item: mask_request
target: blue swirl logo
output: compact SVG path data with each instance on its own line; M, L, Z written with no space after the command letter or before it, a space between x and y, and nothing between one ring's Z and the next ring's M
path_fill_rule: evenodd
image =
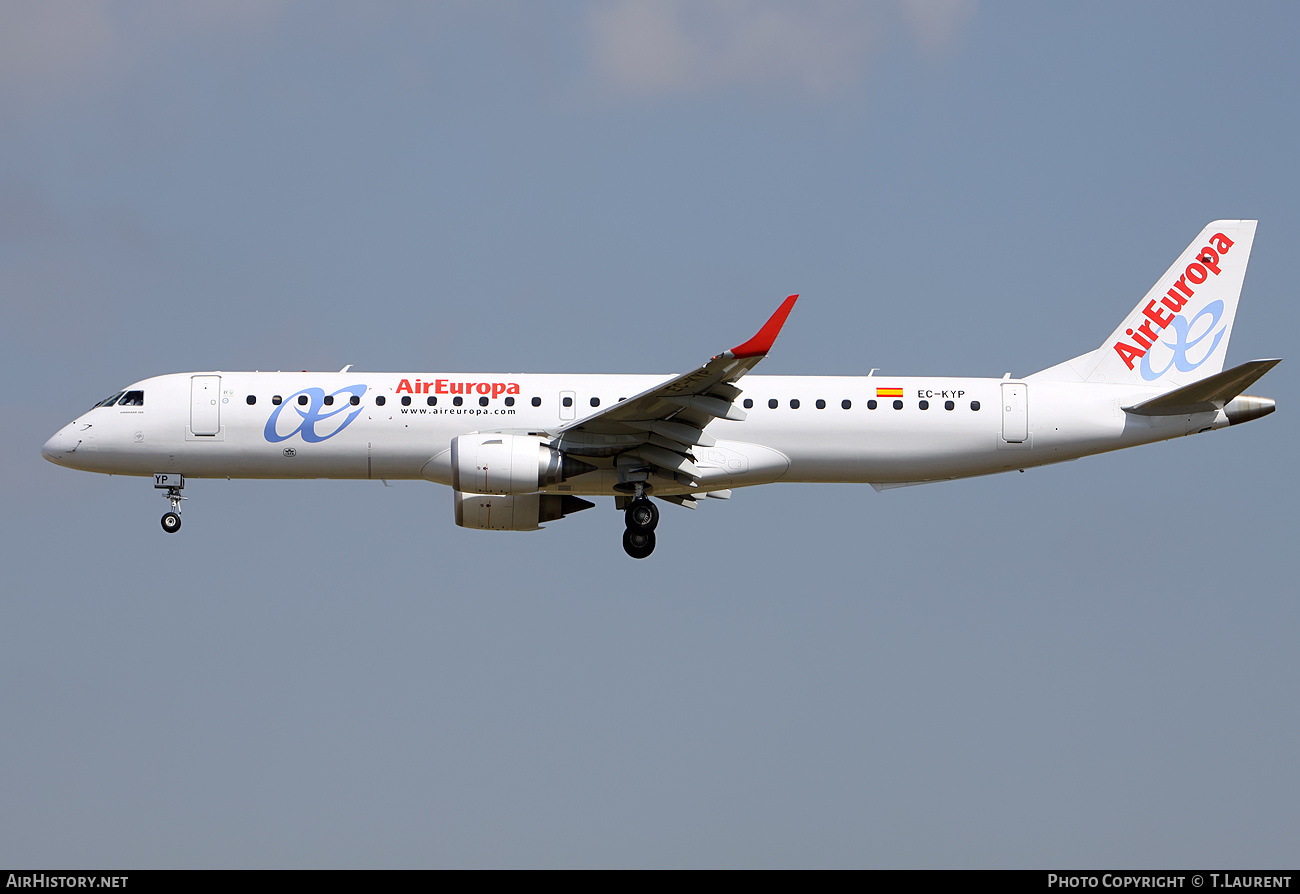
M353 407L350 400L344 400L337 407L326 410L326 395L322 388L305 388L286 398L271 414L265 426L264 435L266 440L273 443L282 442L300 433L303 440L310 443L319 443L337 434L349 425L364 409L359 405ZM332 405L341 394L360 399L368 389L363 383L339 389L328 396ZM287 408L292 408L299 418L293 428L285 433L280 425L282 412ZM291 416L285 415L286 426L295 422ZM305 403L298 400L304 396L308 399ZM350 410L350 415L341 416Z
M1172 350L1172 357L1162 370L1154 371L1151 366L1151 351L1147 352L1140 361L1141 376L1148 381L1157 380L1174 368L1181 372L1190 372L1204 363L1212 354L1222 339L1226 326L1215 332L1212 341L1198 360L1189 359L1188 352L1206 339L1219 323L1224 310L1224 301L1215 300L1206 304L1190 321L1181 315L1175 316L1169 324L1174 333L1174 343L1164 341L1158 342ZM1209 314L1210 321L1197 336L1189 337L1199 320Z

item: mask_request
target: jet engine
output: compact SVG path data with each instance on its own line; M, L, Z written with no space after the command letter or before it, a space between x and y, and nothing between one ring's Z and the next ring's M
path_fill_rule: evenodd
M541 494L499 495L454 492L455 521L458 526L488 530L510 530L521 531L538 530L541 523L559 519L568 514L592 507L594 503L572 495Z
M456 437L451 443L451 457L453 488L458 491L477 494L531 494L542 488L595 469L591 464L570 457L546 443L545 439L536 436L493 433L475 433Z

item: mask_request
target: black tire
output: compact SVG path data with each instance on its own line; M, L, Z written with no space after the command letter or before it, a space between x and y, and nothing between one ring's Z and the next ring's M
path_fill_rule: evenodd
M634 559L642 559L647 557L654 551L656 540L654 532L639 532L626 529L623 538L623 546L627 554Z
M628 530L644 533L650 533L656 529L659 519L659 511L656 505L648 499L643 498L630 502L625 511L625 525Z
M181 519L178 513L169 511L162 516L161 523L163 530L168 533L175 533L181 528Z

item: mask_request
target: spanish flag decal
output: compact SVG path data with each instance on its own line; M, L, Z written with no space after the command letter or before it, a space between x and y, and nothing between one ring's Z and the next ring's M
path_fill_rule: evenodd
M903 395L903 388L876 388L876 396L879 398L901 398Z

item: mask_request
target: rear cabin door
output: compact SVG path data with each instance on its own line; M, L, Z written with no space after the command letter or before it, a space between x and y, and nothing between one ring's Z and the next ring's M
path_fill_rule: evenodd
M221 377L210 375L192 376L191 409L191 433L196 436L216 436L220 430L220 401Z
M1001 385L1002 391L1002 436L1004 441L1011 443L1022 443L1028 439L1027 399L1027 385L1023 383L1005 383Z

